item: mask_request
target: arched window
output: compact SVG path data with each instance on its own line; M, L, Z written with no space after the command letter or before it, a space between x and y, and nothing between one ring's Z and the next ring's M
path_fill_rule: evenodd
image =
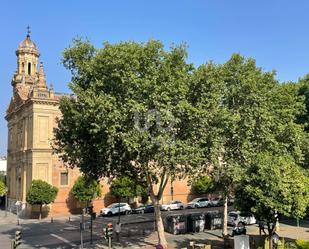
M28 75L31 75L31 63L29 61L28 66Z

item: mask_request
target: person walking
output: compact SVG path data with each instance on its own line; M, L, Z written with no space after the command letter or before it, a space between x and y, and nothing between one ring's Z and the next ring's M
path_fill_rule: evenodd
M259 235L263 234L261 233L263 232L265 236L266 233L264 229L264 223L261 219L258 224L259 228Z

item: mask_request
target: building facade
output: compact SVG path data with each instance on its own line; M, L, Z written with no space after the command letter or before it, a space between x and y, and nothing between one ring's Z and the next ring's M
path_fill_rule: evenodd
M74 213L80 206L69 193L76 179L80 174L78 169L72 169L65 167L61 160L52 151L51 144L53 137L53 128L57 125L56 119L62 116L58 107L60 98L65 95L54 92L52 84L47 85L43 64L39 62L40 53L35 43L30 38L29 33L19 45L16 51L17 61L17 69L11 82L13 91L11 101L7 110L6 119L8 123L7 177L9 207L13 211L16 207L16 202L22 203L22 209L24 214L28 216L36 209L26 204L26 195L33 179L41 179L57 187L59 191L55 202L48 207L49 211L49 215L62 215L70 212ZM179 199L187 202L189 189L185 183L174 182L174 187L168 186L164 195L164 200ZM108 185L106 181L103 181L103 196L94 201L95 211L113 202L113 198L108 194Z

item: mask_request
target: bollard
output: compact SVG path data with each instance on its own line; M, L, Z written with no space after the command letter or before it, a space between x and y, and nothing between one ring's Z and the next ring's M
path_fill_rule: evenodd
M194 249L194 246L195 242L194 241L190 241L189 243L189 247L190 249Z
M51 217L51 223L53 223L53 217Z
M70 215L68 221L70 222Z

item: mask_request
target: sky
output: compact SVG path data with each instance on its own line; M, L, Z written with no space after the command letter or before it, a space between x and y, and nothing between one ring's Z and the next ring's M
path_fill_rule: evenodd
M256 59L257 65L267 71L272 70L277 70L277 78L281 81L296 81L309 72L309 1L272 0L200 0L155 0L151 1L141 0L100 0L84 1L80 0L52 1L39 1L31 0L23 1L11 0L1 1L0 6L0 155L6 155L7 147L7 123L4 118L12 93L11 79L16 68L16 58L15 51L21 41L25 38L27 25L31 25L31 38L37 45L41 54L40 60L44 62L45 71L48 83L52 82L56 92L70 92L67 85L70 80L70 74L61 63L62 51L70 45L73 39L77 36L87 38L97 47L101 47L104 40L113 43L130 40L144 43L150 39L157 39L162 41L167 49L173 44L187 43L188 49L188 62L193 63L197 66L210 60L219 63L224 63L235 52Z

